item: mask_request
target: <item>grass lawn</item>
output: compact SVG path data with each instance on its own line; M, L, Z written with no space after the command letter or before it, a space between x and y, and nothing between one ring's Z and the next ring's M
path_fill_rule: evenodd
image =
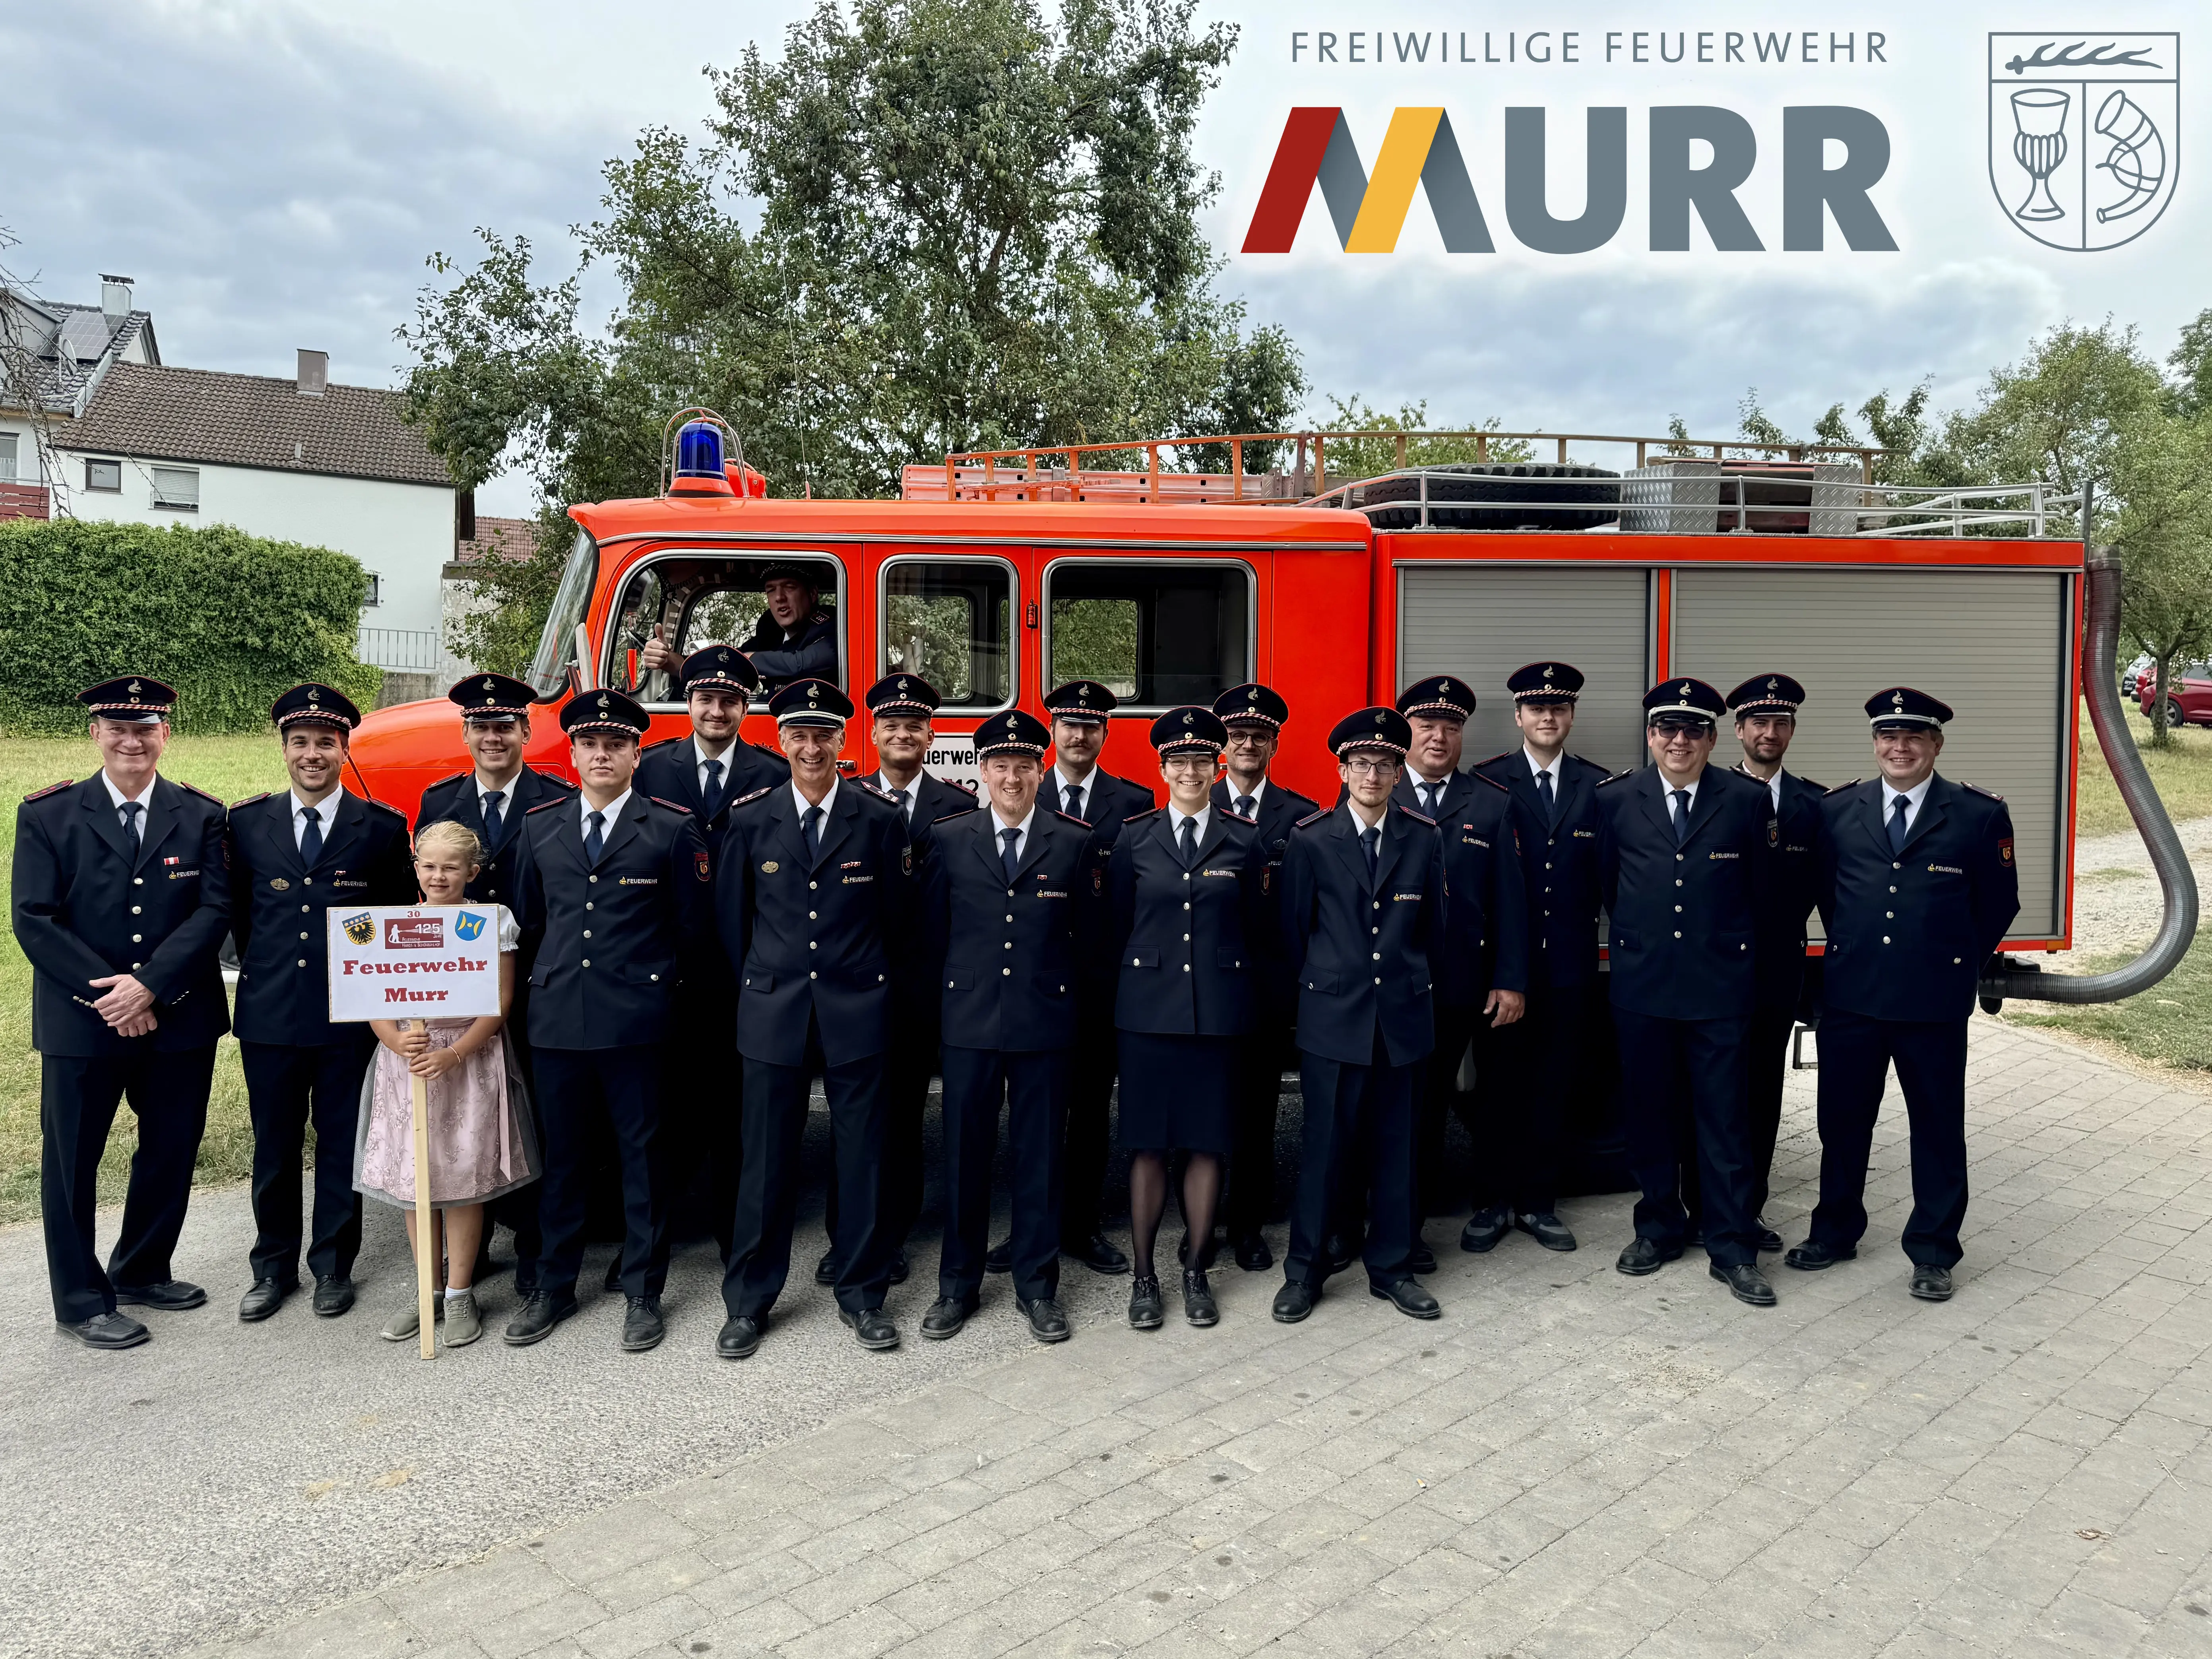
M30 1046L31 968L11 937L0 953L0 1223L26 1219L39 1213L40 1060ZM174 738L164 755L162 771L228 801L283 786L285 775L273 734ZM0 868L12 874L15 804L28 793L64 779L82 780L98 769L98 752L86 739L0 738L0 804L8 806L0 834ZM219 1048L207 1133L198 1156L197 1179L204 1183L243 1181L250 1173L252 1136L236 1042L226 1036ZM120 1112L102 1166L100 1185L102 1201L121 1201L136 1127L126 1105Z
M2212 943L2201 932L2181 963L2166 979L2148 991L2120 1002L2069 1007L2026 1002L2008 1004L2004 1017L2012 1022L2080 1034L2114 1044L2138 1060L2201 1074L2212 1072ZM2125 957L2094 959L2088 970L2100 971L2121 965Z
M2171 746L2163 751L2152 750L2150 722L2130 705L2130 726L2152 780L2174 822L2212 814L2212 730L2191 726L2172 732ZM2078 827L2081 836L2094 837L2131 830L2133 827L2084 711L2080 720L2081 763Z

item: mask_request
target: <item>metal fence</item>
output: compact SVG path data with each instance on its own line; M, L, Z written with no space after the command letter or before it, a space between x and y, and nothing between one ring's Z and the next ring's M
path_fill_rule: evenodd
M363 627L359 628L356 654L362 662L392 671L434 673L441 670L447 658L437 630L416 630Z

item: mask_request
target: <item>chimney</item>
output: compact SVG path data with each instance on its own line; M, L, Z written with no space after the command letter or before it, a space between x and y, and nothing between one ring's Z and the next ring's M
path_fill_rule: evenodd
M128 318L133 308L133 277L101 273L100 297L101 310L111 333Z
M297 353L297 370L296 388L299 395L318 397L324 395L328 383L328 354L324 351L300 349Z

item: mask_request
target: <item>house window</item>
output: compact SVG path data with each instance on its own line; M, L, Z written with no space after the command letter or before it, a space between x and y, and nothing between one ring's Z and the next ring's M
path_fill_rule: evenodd
M122 486L122 463L116 459L88 459L85 463L85 489L89 492L119 492Z
M367 580L368 583L367 596L364 602L365 607L375 607L380 605L380 575L373 572L368 574Z
M199 473L197 469L156 466L152 468L152 504L155 507L197 512L199 505Z
M17 478L19 459L19 435L12 433L0 433L0 483L12 483Z

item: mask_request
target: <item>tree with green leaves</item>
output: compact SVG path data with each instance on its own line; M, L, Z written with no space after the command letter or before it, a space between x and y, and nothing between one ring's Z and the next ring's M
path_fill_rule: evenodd
M2143 411L2120 426L2109 459L2112 510L2100 516L2100 532L2121 553L2124 572L2123 630L2155 665L2151 716L2153 745L2164 748L2169 742L2169 688L2176 666L2202 658L2212 646L2212 414L2189 417L2160 406Z
M603 333L583 327L578 276L541 281L529 242L481 231L481 255L466 270L441 254L402 340L414 356L407 410L467 488L515 459L529 471L553 521L568 503L650 493L659 485L662 423L686 404L719 409L780 493L895 495L902 466L958 451L1284 427L1305 389L1294 347L1279 328L1249 326L1242 306L1213 288L1220 264L1196 225L1219 185L1190 150L1196 120L1237 41L1233 25L1197 26L1194 0L1066 0L1049 19L1036 0L860 0L848 9L827 3L788 29L780 58L750 47L734 69L710 70L718 112L697 142L656 127L604 169L603 217L580 230L583 261L617 273L623 301ZM527 608L551 591L545 572L489 574L495 611ZM567 538L547 536L539 561L558 565Z

